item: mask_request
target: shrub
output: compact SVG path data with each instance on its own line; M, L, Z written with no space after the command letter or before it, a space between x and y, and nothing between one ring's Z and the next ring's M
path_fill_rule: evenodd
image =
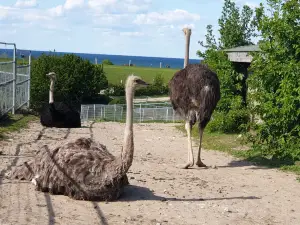
M207 130L211 132L236 133L243 132L247 129L245 125L249 123L250 119L249 112L245 107L241 106L241 101L242 101L240 96L236 96L232 101L230 105L230 109L227 111L223 111L217 110L213 113L211 121L209 122L207 126Z
M104 59L102 62L103 65L115 65L108 59Z
M31 107L38 111L43 107L41 106L49 101L49 89L50 81L46 74L53 71L57 74L57 79L55 83L54 98L55 101L63 101L76 106L80 104L84 98L92 98L97 96L101 89L105 89L108 84L106 77L101 66L95 66L88 61L81 58L73 54L66 54L62 56L46 55L44 54L32 63L31 76Z
M159 74L155 76L155 77L152 84L151 83L148 87L136 89L135 96L146 96L161 95L168 94L168 86L166 85L164 85L164 80L161 74ZM106 92L107 95L118 96L125 96L125 89L123 84L114 84L116 85L110 84L108 89Z

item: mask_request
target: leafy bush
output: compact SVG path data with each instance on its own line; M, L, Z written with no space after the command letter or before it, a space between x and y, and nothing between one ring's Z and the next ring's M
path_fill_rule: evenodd
M152 85L151 83L148 87L142 88L138 88L135 93L135 96L144 96L163 95L168 94L168 86L166 85L164 85L164 80L161 74L157 74L154 79ZM114 84L116 85L110 84L108 89L106 92L107 95L118 96L125 96L125 89L124 84Z
M257 126L257 134L254 138L254 144L260 147L263 154L270 156L276 160L300 160L300 67L299 23L295 22L300 19L300 2L296 0L285 1L281 0L269 0L266 7L268 11L272 11L272 16L267 12L262 4L256 11L257 27L262 36L259 46L262 52L254 55L252 66L253 73L249 80L249 86L254 90L251 96L253 103L253 109L256 114L259 115L263 122Z
M250 122L250 120L249 111L244 107L241 105L241 101L242 101L240 96L236 96L232 101L230 105L230 110L225 111L217 110L213 113L212 118L208 125L207 126L207 130L211 132L236 133L239 132L245 132L247 127L248 126L244 126Z
M104 59L102 62L102 64L107 65L115 65L108 59Z
M208 125L208 130L212 131L227 132L225 133L239 132L243 130L243 126L249 121L246 98L247 92L247 87L246 83L247 77L246 68L230 61L224 49L231 48L243 45L251 44L251 39L254 35L254 23L252 19L253 11L250 7L245 5L240 12L240 10L233 1L225 0L221 16L218 20L220 36L219 42L217 42L213 32L212 25L208 25L205 43L200 40L200 45L205 48L205 52L198 51L197 55L205 60L201 62L207 64L209 68L216 72L220 80L221 98L214 113L214 119Z
M126 104L126 100L125 97L117 97L119 98L115 98L110 101L109 104Z
M95 66L88 61L81 58L73 54L66 54L62 56L46 55L44 54L32 63L31 76L31 107L36 110L39 111L45 103L49 102L49 91L50 79L45 75L53 70L57 75L57 79L55 83L54 98L55 101L63 101L75 106L78 106L84 98L90 98L98 96L101 89L105 89L108 84L107 80L102 68L99 66Z

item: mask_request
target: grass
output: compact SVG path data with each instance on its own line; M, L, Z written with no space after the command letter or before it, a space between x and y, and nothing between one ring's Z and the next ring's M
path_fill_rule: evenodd
M131 74L137 75L147 82L152 83L155 76L159 74L163 76L165 84L172 78L174 74L179 69L163 68L142 67L137 67L133 66L133 67L124 66L108 65L104 65L104 71L108 80L109 83L114 84L120 84L121 80L125 81L128 75Z
M0 140L6 138L6 134L10 132L20 131L22 129L27 127L29 122L37 119L37 117L32 115L28 115L16 114L14 115L9 115L4 118L2 117L0 121Z
M263 156L260 151L252 148L250 144L242 144L240 139L238 139L238 134L232 134L216 133L204 132L203 139L202 147L209 150L215 150L225 152L230 154L240 159L255 163L255 165L264 166L270 168L278 168L283 171L292 172L300 176L300 162L296 162L292 165L291 162L283 161L277 161L273 160L269 157ZM194 126L192 131L192 135L195 140L199 140L198 127ZM183 124L175 126L176 128L185 133L186 133L185 129ZM300 177L296 179L300 182ZM247 150L239 150L244 148Z

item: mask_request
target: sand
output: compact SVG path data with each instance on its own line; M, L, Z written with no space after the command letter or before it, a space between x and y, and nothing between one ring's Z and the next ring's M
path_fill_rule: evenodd
M44 144L52 146L80 137L92 137L96 140L106 145L115 156L120 152L123 134L124 124L110 122L93 124L93 128L67 129L45 129L38 123L34 122L30 124L29 128L12 134L9 140L0 142L0 202L0 225L15 224L59 224L63 225L90 224L101 224L162 225L166 224L213 225L267 225L284 224L289 225L300 224L300 184L296 179L296 175L253 165L217 151L203 151L202 158L204 163L213 167L208 169L196 168L185 170L176 168L177 164L185 163L187 156L187 144L185 134L175 129L173 124L134 124L135 140L135 152L133 164L128 174L130 184L117 202L93 202L73 200L65 196L55 196L35 191L31 182L9 180L5 176L10 170L13 165L18 164L33 157L36 150Z

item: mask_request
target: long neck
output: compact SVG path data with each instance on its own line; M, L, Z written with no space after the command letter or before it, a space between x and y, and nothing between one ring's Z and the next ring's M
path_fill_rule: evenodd
M53 95L54 89L54 82L52 78L50 82L49 98L49 104L50 104L54 102L54 95L53 97L54 93Z
M132 164L134 151L133 132L133 98L134 92L133 88L130 86L126 88L126 121L124 135L124 139L122 151L121 156L121 161L122 167L121 165L122 174L127 173L127 172Z
M185 35L185 40L186 38L185 43L185 52L184 67L186 67L189 63L189 56L190 40L190 34L188 31Z

